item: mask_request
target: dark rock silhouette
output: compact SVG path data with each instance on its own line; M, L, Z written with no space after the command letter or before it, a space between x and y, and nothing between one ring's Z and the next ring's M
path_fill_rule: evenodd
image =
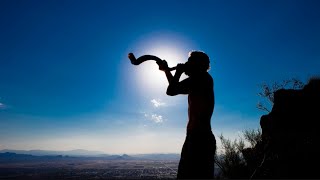
M249 167L258 167L252 176L252 178L320 178L319 167L320 169L320 154L319 147L320 145L319 134L320 106L320 79L311 79L301 90L281 89L274 93L274 104L272 110L269 114L261 116L260 125L262 129L262 139L261 143L258 143L255 148L246 150L243 154L246 159Z

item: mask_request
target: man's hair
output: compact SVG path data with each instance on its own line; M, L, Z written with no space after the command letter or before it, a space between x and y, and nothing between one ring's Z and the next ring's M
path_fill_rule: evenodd
M210 60L208 55L202 51L198 51L194 50L189 52L189 59L192 60L196 60L198 64L199 62L199 67L204 70L207 71L210 69Z

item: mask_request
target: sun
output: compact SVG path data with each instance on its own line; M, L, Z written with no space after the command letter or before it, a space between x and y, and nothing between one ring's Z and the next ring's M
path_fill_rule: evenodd
M146 33L143 37L137 38L129 52L131 52L138 58L143 55L151 55L156 56L163 60L167 61L169 67L173 67L180 63L185 63L187 60L189 55L189 51L195 47L194 42L188 39L184 36L182 34L164 31L160 31L147 34ZM139 91L145 96L152 96L152 98L166 94L166 89L169 83L164 72L159 70L159 68L155 61L146 61L135 67L136 76L135 77L135 82L138 87ZM180 79L180 81L188 77L183 73ZM171 71L172 75L174 75L176 71Z
M143 91L160 92L165 93L166 87L168 86L168 82L166 78L166 76L164 72L159 70L158 66L155 61L147 61L139 65L140 71L139 69L138 78L141 82L141 86L143 89ZM188 54L183 52L183 51L173 46L172 47L167 45L166 46L162 45L163 46L159 45L160 46L154 46L151 48L146 48L145 52L147 53L143 55L149 54L147 55L154 55L158 57L163 60L167 61L169 67L171 67L175 66L179 63L183 63L187 61L186 60ZM174 75L174 71L171 71L173 75ZM182 77L181 79L185 78L186 77Z

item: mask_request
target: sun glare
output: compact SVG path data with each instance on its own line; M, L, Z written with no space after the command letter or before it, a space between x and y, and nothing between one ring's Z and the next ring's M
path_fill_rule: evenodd
M141 87L143 87L143 91L147 90L153 92L157 92L161 91L162 93L165 92L166 88L168 84L165 73L164 72L159 70L158 66L155 61L147 61L143 63L138 66L141 66L139 72L139 78L137 78L141 80ZM175 66L179 63L183 63L186 62L186 59L188 55L187 53L184 53L180 50L174 47L164 46L158 46L152 48L146 49L147 54L156 56L163 60L167 61L169 67L171 67ZM174 75L174 71L172 71L173 76Z

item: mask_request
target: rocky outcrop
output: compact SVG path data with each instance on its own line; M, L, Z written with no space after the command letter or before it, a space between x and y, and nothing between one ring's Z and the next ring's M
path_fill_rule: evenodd
M259 158L261 162L262 162L252 178L320 178L320 126L318 125L320 121L320 79L312 79L302 90L280 89L274 93L274 104L271 112L268 114L261 117L260 122L262 133L262 142L255 149L258 151L263 152L264 156Z

